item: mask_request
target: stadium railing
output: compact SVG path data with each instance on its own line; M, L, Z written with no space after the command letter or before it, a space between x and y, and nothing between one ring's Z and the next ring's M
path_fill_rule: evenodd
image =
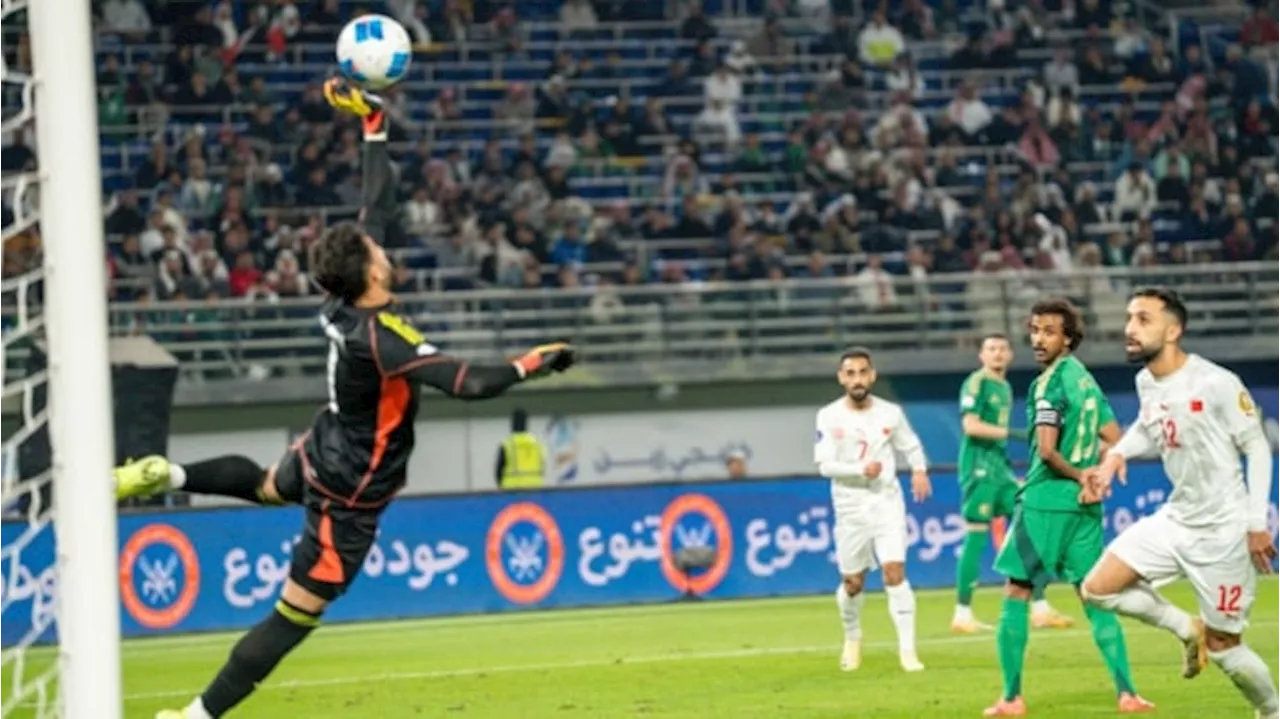
M893 279L893 301L881 302L878 285L859 278L665 284L630 287L605 286L572 290L482 290L402 295L402 308L438 346L465 357L494 359L551 337L565 337L580 344L587 366L629 366L743 358L828 357L839 348L854 343L884 350L956 350L990 331L1020 336L1025 310L1036 297L1052 294L1071 296L1087 313L1091 338L1120 338L1128 290L1138 285L1165 284L1182 291L1192 312L1188 335L1199 338L1266 339L1274 352L1279 286L1274 262L1090 270L1068 274L1012 273L963 274ZM324 371L324 343L316 320L317 298L263 302L155 302L111 305L111 323L114 334L149 334L181 360L188 379L238 378L263 373L306 374Z

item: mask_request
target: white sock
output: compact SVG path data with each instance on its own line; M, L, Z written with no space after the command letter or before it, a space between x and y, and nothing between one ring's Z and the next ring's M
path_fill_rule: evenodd
M1050 613L1054 610L1046 598L1033 601L1031 610L1033 614L1039 614Z
M1087 600L1097 606L1171 632L1184 641L1190 639L1193 635L1192 617L1173 605L1146 582L1139 582L1118 593L1110 595L1088 595Z
M1252 650L1243 643L1222 652L1210 652L1208 656L1232 681L1253 707L1265 716L1273 714L1280 710L1280 701L1267 664Z
M170 487L173 489L180 489L185 485L186 479L185 469L180 465L176 463L169 463L169 471L170 475L169 480Z
M915 629L916 599L909 583L905 580L898 585L886 587L889 610L898 635L900 652L916 652Z
M956 605L953 617L953 620L958 622L963 621L967 622L973 620L973 614L970 606L960 605Z
M846 638L852 640L860 640L861 636L860 614L864 599L862 591L853 596L848 595L843 583L837 588L836 598Z
M215 719L203 705L201 697L196 697L183 711L184 719Z

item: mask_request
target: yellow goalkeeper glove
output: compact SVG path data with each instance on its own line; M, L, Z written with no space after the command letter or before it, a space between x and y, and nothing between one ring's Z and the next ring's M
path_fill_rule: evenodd
M335 77L326 80L322 87L322 92L328 104L338 110L359 116L362 120L365 139L385 140L386 132L385 114L383 110L381 98L365 91L344 79Z

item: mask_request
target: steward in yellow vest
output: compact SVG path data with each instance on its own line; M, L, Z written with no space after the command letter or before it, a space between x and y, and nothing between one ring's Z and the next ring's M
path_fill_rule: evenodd
M536 436L527 431L527 413L522 409L517 409L512 412L511 423L511 433L503 442L498 452L496 472L496 481L501 489L525 489L542 487L544 482L545 454L542 444Z

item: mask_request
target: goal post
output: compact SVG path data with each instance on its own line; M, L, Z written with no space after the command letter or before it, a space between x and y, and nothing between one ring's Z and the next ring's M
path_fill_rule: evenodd
M56 605L56 698L51 714L69 719L119 719L122 709L116 504L108 473L115 461L106 295L106 275L93 43L89 3L84 0L3 0L6 14L25 5L32 53L32 75L25 81L34 83L39 238L43 248L43 329L48 345L47 375L52 507L48 510L55 543Z

